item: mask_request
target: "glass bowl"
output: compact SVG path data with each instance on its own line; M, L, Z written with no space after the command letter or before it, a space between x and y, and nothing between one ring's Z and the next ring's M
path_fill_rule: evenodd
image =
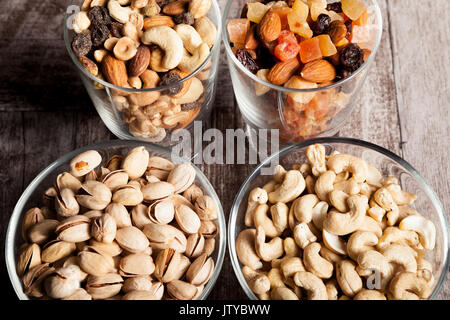
M243 5L249 1L241 0L228 0L222 20L223 40L235 95L241 113L246 123L248 129L280 129L280 141L286 145L292 143L319 136L332 136L340 130L350 116L354 107L358 105L357 95L360 91L380 44L382 33L382 18L380 8L376 0L363 0L371 14L369 25L369 41L363 45L372 52L366 62L356 71L348 77L329 85L311 89L294 89L276 85L261 79L244 67L232 51L226 26L229 19L240 18Z
M66 48L97 111L104 123L112 133L120 139L129 140L140 140L159 144L163 146L169 146L179 143L178 138L171 140L171 134L181 129L188 129L192 134L194 120L205 122L209 121L212 111L215 97L219 62L220 58L221 32L221 12L216 0L212 0L212 6L207 16L215 26L217 30L215 42L207 58L196 70L186 77L172 84L151 89L138 89L118 87L92 74L85 69L72 50L71 43L74 33L71 29L71 23L74 11L79 9L83 1L79 0L73 0L70 8L79 8L66 11L64 27L64 39ZM198 99L194 108L189 107L190 110L182 111L178 102L169 102L170 109L177 117L168 118L164 123L164 116L155 111L155 107L145 109L145 98L138 99L145 95L161 97L156 101L166 103L170 97L166 92L170 89L187 81L194 81L203 85L203 93ZM135 102L140 104L137 109Z
M84 147L71 152L63 156L51 164L40 173L29 185L25 190L19 199L14 209L10 219L6 235L5 250L5 259L9 276L13 287L19 299L24 300L31 299L23 292L22 283L16 272L16 259L18 250L23 241L21 235L21 226L23 214L30 208L42 205L42 196L46 189L52 186L58 174L68 170L70 160L76 155L82 152L93 149L98 151L101 155L103 160L102 165L111 156L115 154L121 154L125 155L131 149L138 146L145 146L151 156L159 156L167 159L171 159L171 151L157 145L145 142L135 141L113 140L115 141L104 142ZM217 220L219 232L215 243L215 250L212 256L215 263L215 269L213 274L209 281L205 286L204 290L198 299L203 301L207 298L219 276L222 266L226 248L226 222L221 203L213 187L207 178L198 168L193 165L196 172L196 177L195 182L205 193L213 198L218 208L218 218Z
M234 271L246 295L253 300L257 299L256 295L250 289L241 271L242 265L238 259L235 245L235 241L240 232L245 229L244 218L249 194L252 189L260 187L272 179L272 176L261 175L261 169L268 167L278 159L280 164L287 168L291 168L293 164L298 164L306 161L305 150L310 145L318 143L325 145L327 154L329 154L335 150L357 156L362 158L379 169L383 176L396 176L403 189L417 194L417 199L411 206L436 225L436 245L434 251L427 251L427 260L433 263L435 280L434 287L430 299L436 298L445 280L449 265L448 254L449 241L448 234L448 225L443 207L436 194L420 174L407 162L393 153L379 146L360 140L348 138L330 138L319 138L297 143L285 148L269 157L256 168L245 181L235 197L230 214L228 228L228 246Z

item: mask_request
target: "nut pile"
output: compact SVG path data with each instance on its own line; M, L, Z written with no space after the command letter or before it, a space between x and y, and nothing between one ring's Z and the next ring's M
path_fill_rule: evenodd
M427 250L434 250L436 231L433 223L421 215L410 206L417 198L415 194L402 190L394 176L383 178L379 170L360 158L336 152L326 157L324 145L316 144L308 147L305 152L308 162L297 165L287 171L281 166L276 167L272 180L261 188L256 188L250 192L244 223L247 228L240 232L236 240L236 250L239 260L243 265L242 272L250 288L261 299L296 300L300 299L323 300L348 300L425 299L430 296L434 284L433 265L424 258Z
M366 61L371 53L373 30L371 15L362 0L346 0L330 3L325 0L292 0L288 1L259 1L246 3L240 18L227 21L227 29L233 52L242 64L259 78L270 83L292 89L312 89L327 86L337 81L348 77ZM286 124L281 133L283 139L288 140L315 135L327 129L332 118L347 105L349 99L348 94L333 89L318 93L287 93L286 107L283 111ZM255 92L258 97L272 92L269 87L255 82Z
M184 128L194 120L200 112L205 90L203 82L210 78L211 61L194 78L178 83L197 69L207 58L215 42L217 31L215 26L207 16L213 0L178 0L174 1L158 0L85 0L79 13L73 19L74 36L72 42L72 48L81 63L91 74L116 86L137 89L150 89L173 84L170 89L135 93L113 90L113 102L116 109L122 113L132 135L154 142L161 142L166 136L166 130ZM102 88L97 82L97 87Z
M78 155L70 162L70 172L63 172L57 176L54 187L49 188L43 196L44 207L28 209L23 218L22 235L25 242L19 249L17 260L17 273L22 279L24 293L32 297L71 300L109 299L138 300L178 299L183 300L196 299L214 272L214 261L211 255L215 250L215 237L218 233L216 222L218 211L215 201L194 184L196 170L188 163L175 164L163 158L150 156L144 146L132 149L125 157L118 155L111 157L101 171L94 170L102 164L102 157L97 151L91 150Z

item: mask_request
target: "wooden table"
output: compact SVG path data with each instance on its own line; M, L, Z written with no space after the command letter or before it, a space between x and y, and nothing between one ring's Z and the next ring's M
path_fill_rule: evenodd
M81 146L115 138L101 122L66 52L63 41L62 22L66 7L70 4L68 0L0 0L0 164L1 197L0 201L1 249L3 253L5 236L10 213L23 190L42 169L62 155ZM445 13L450 11L450 2L446 0L379 0L384 20L383 38L373 66L361 93L359 106L339 135L363 139L385 147L406 159L425 177L440 197L448 216L450 212L450 164L449 100L450 22ZM246 165L205 165L201 167L210 179L223 203L227 216L236 191L254 166ZM243 127L243 123L238 110L234 105L233 92L223 51L218 89L211 127L222 129ZM215 299L246 299L236 279L227 255L219 280L209 298ZM438 298L450 300L450 278L447 272L447 280ZM9 281L2 253L1 258L1 282L6 285ZM10 286L7 284L6 296L14 299L15 295ZM224 8L225 0L219 2Z

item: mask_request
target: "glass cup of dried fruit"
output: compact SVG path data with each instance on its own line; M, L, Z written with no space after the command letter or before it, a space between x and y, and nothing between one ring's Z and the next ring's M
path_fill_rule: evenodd
M74 0L73 5L80 6L81 12L69 15L65 17L64 37L67 50L78 70L83 83L95 107L106 126L120 139L135 139L157 143L164 146L172 145L171 133L183 128L193 131L193 120L209 121L214 101L220 48L221 26L221 13L216 0L179 0L175 1L147 0L136 0L124 2L115 0L98 1L94 0Z
M287 144L318 136L328 136L336 134L349 116L357 101L355 97L365 79L381 40L382 28L381 12L376 0L307 0L265 1L252 2L243 0L228 0L223 19L223 36L234 90L239 107L248 128L280 129L280 142Z

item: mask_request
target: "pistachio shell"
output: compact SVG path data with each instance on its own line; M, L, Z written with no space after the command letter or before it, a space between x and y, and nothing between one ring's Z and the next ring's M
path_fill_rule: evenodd
M80 208L79 207L79 203L78 203L74 192L70 189L66 188L67 189L62 189L55 200L55 209L58 215L62 217L68 217L73 216L78 214Z
M129 183L129 184L118 187L114 193L113 198L112 196L112 201L116 203L119 203L125 206L135 206L141 203L144 199L143 194L139 188Z
M122 167L128 174L131 180L141 177L147 169L148 164L149 160L149 154L147 150L143 146L139 146L129 151L123 160Z
M104 254L113 257L120 255L123 251L116 241L114 241L110 243L100 242L93 239L91 239L89 243L91 247L95 248L95 250Z
M85 212L83 215L87 217L91 220L92 220L96 218L101 217L103 214L103 212L99 210L92 210Z
M89 181L97 181L100 174L98 173L94 170L91 171L84 176L84 181L85 183Z
M44 220L44 216L39 208L30 208L25 214L23 218L22 225L22 234L23 240L27 241L27 233L30 227L34 225L43 220Z
M116 234L116 240L121 247L126 250L130 252L135 253L145 250L149 245L149 241L144 233L139 229L133 226L129 227L126 227L118 230Z
M209 280L213 273L214 269L214 262L212 258L207 256L206 254L202 254L192 263L186 273L186 278L191 284L196 285L203 285Z
M57 261L68 256L77 249L76 248L75 243L73 243L63 241L55 240L48 243L43 247L42 256L42 261L45 262L52 263Z
M59 224L59 221L50 219L45 219L30 227L28 231L28 239L33 243L41 244L45 242L51 237L54 235L55 230Z
M215 248L215 239L213 238L207 238L209 239L205 239L204 254L205 252L208 256L210 255L214 252Z
M90 275L87 280L86 288L87 292L91 295L93 299L106 299L114 296L118 294L122 287L123 282L123 278L119 274L113 273L103 274L105 275L96 276Z
M151 183L154 182L167 180L168 177L170 173L170 171L168 171L160 169L151 168L146 171L146 177L147 181Z
M92 250L87 250L79 252L78 256L79 260L79 264L82 270L90 275L94 275L99 276L111 272L114 268L114 262L112 257Z
M20 277L34 267L41 264L41 251L39 245L35 244L31 244L25 246L20 252L18 257L17 266L17 273Z
M45 290L49 297L59 299L67 297L74 293L76 289L80 288L80 282L78 273L80 269L76 266L73 265L68 267L64 268L57 269L54 275L52 275L45 280Z
M195 233L193 234L192 234L187 238L187 242L185 255L190 258L195 258L199 256L203 252L205 245L205 239L202 234Z
M187 206L191 209L195 211L195 208L193 204L188 200L184 197L178 194L175 194L167 198L170 199L174 204L174 206L180 205L182 204Z
M126 293L136 290L145 291L151 291L152 289L152 282L150 277L148 276L141 276L137 277L133 277L125 279L125 280L122 287L122 291Z
M128 183L129 178L127 173L123 170L115 170L117 171L108 172L110 173L106 174L102 180L102 184L103 183L112 191L114 191L119 187Z
M120 169L123 158L121 155L114 155L109 159L108 160L106 164L106 167L112 172Z
M183 196L190 202L194 204L198 197L202 196L203 195L203 191L197 185L193 184L183 192Z
M148 207L143 204L139 204L132 209L131 214L133 224L140 229L145 228L143 227L147 224L152 223L148 215Z
M156 249L162 249L171 248L182 253L185 252L187 239L186 238L182 231L170 225L160 225L151 223L144 226L143 231L144 233L150 241L151 246Z
M144 199L144 200L149 201L157 200L168 197L169 196L173 194L175 190L173 185L167 182L162 181L160 182L150 183L145 186L141 189Z
M76 177L80 177L85 175L101 164L102 158L98 152L94 150L89 150L78 155L71 160L70 165L70 173Z
M162 282L168 282L179 279L183 276L187 269L190 263L188 258L186 264L186 260L182 258L183 255L176 251L172 249L164 249L159 252L156 259L154 276Z
M24 288L24 293L33 297L39 298L43 297L45 293L42 286L43 281L51 274L56 270L52 267L50 267L48 263L44 263L46 264L41 264L36 266L32 268L23 276L22 280Z
M201 223L201 222L198 216L195 211L194 211L187 206L183 205L178 205L175 210L175 218L178 224L183 231L189 234L197 233L200 227Z
M63 267L68 267L72 265L75 265L79 267L80 268L80 281L84 281L87 278L88 274L81 270L81 269L79 265L79 261L78 256L71 256L66 259L65 260L62 266Z
M195 179L196 173L194 169L191 164L187 163L183 163L176 166L170 173L166 181L170 183L175 187L175 193L181 193L191 186Z
M167 285L167 291L170 296L175 299L180 300L192 300L197 293L197 287L187 282L179 280L175 280L170 282Z
M77 215L63 220L55 230L58 236L57 239L59 240L76 243L85 241L90 239L90 234L89 227L90 219L82 215Z
M152 257L151 256L139 253L134 253L136 254L131 254L124 257L120 260L119 269L120 267L120 274L127 277L150 275L154 272L155 268Z
M104 184L98 181L91 180L86 182L82 185L82 189L88 194L77 195L76 198L80 205L86 208L96 210L101 210L105 209L107 205L111 202L112 194L110 189Z
M166 171L170 171L174 169L175 165L170 161L164 158L156 156L154 156L149 158L148 166L149 170L151 168L160 169Z
M122 300L159 300L155 295L154 293L150 291L139 290L135 290L127 293L122 297Z
M152 284L152 287L150 291L158 300L161 300L163 296L164 292L164 284L161 282L156 282Z
M81 186L81 182L75 177L71 174L67 172L66 172L59 174L56 179L56 185L59 190L68 189L72 190L75 194L76 193L80 190Z
M110 214L105 214L93 220L91 224L91 234L94 239L100 242L108 243L112 243L115 238L117 228L115 220Z
M57 196L57 192L55 188L53 187L49 187L44 193L43 197L43 201L44 205L48 207L53 208L55 207L55 200Z
M88 300L92 300L92 296L86 292L86 290L82 288L78 288L80 289L77 289L70 295L62 299L63 300L76 300L81 301Z
M217 235L218 231L217 225L212 221L208 220L202 220L201 223L201 225L198 231L200 233L206 238L209 238L214 237Z
M197 198L195 204L195 210L201 220L213 220L217 219L218 216L217 211L217 207L215 202L211 197L206 195L202 195Z
M171 222L173 220L174 216L174 206L173 202L169 199L165 199L165 200L156 201L149 207L148 212L149 219L154 223L159 224L167 224Z
M131 218L127 210L123 204L117 203L111 203L106 207L105 212L106 213L111 215L114 219L116 223L118 229L125 227L131 226L132 225Z

